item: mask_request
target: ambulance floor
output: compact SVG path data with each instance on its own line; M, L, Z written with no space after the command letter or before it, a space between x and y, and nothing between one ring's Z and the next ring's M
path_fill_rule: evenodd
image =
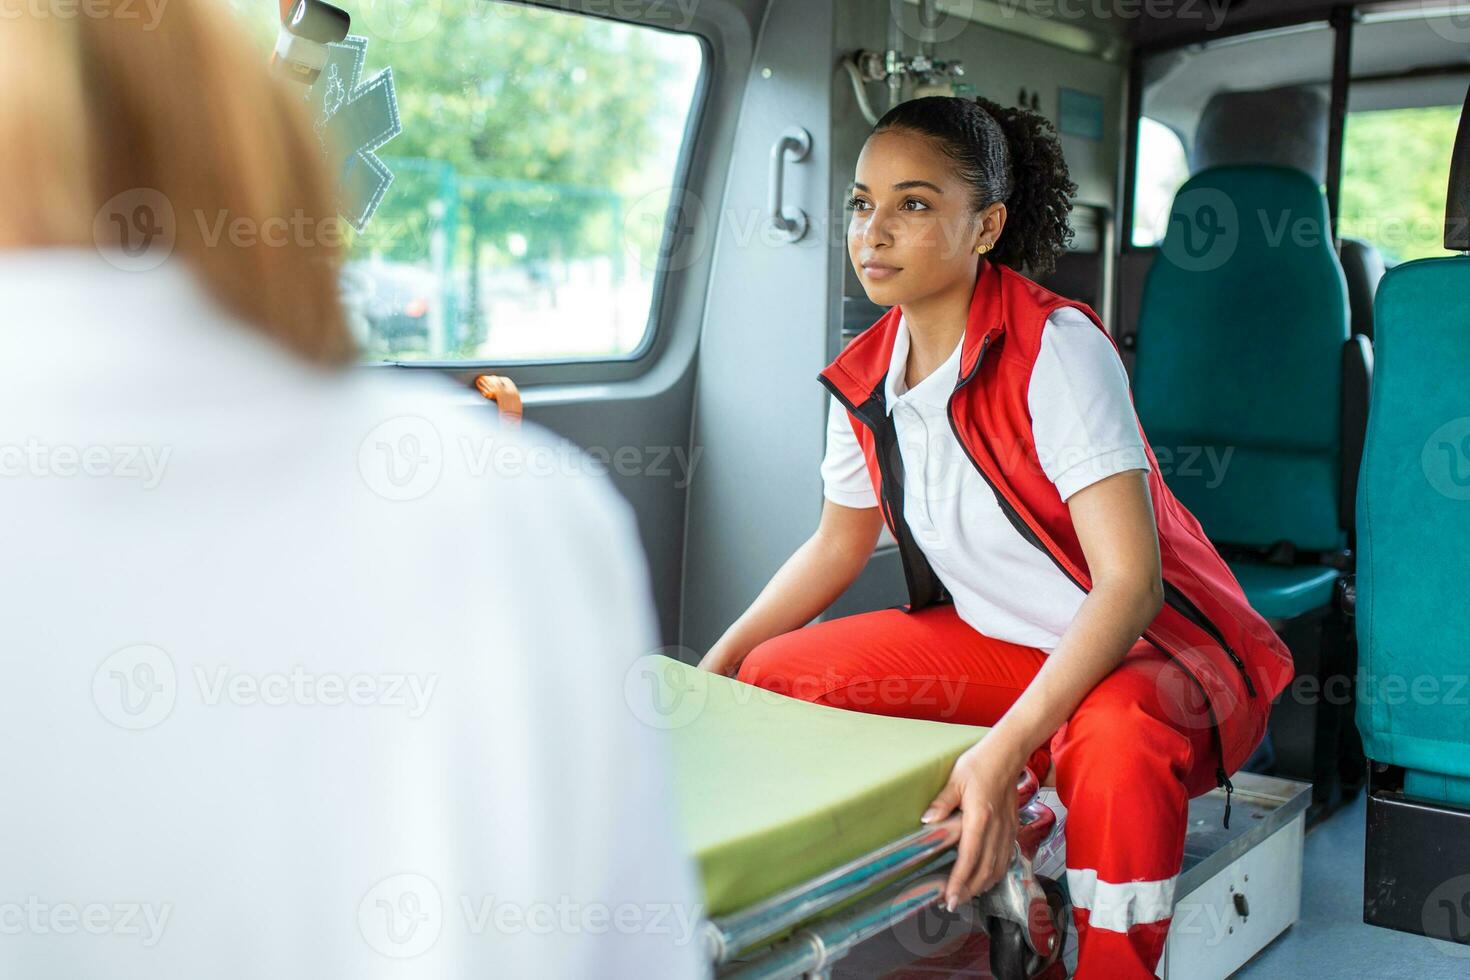
M1233 975L1251 980L1310 977L1359 978L1366 980L1445 980L1470 976L1470 947L1379 928L1362 922L1366 795L1360 792L1356 800L1322 820L1305 837L1302 905L1299 921Z

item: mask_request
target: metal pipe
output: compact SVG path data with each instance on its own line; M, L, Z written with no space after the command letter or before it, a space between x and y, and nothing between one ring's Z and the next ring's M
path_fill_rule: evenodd
M918 866L954 848L960 839L961 819L958 813L939 823L919 830L738 912L712 920L717 933L715 963L724 963L736 954L842 903L886 879Z
M780 980L825 970L848 953L853 946L919 913L924 907L935 905L947 882L945 874L926 874L913 881L902 884L876 899L805 929L758 960L724 975L724 980Z

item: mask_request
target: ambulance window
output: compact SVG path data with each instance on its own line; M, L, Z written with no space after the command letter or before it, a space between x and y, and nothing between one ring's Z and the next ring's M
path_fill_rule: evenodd
M1171 202L1176 192L1189 175L1187 155L1179 135L1163 123L1145 116L1140 119L1138 134L1138 161L1132 239L1134 246L1156 245L1164 236Z
M1284 156L1313 157L1301 144L1310 141L1319 160L1325 161L1328 95L1332 73L1334 33L1325 22L1313 22L1225 37L1143 55L1140 60L1141 99L1133 178L1130 244L1134 247L1155 246L1163 239L1175 193L1193 173L1220 162L1279 161ZM1252 110L1252 98L1274 103L1273 124L1263 124ZM1302 119L1320 120L1320 127L1310 124L1304 133Z
M1354 30L1343 151L1338 234L1366 241L1377 247L1386 264L1448 254L1443 247L1443 227L1450 160L1470 74L1465 63L1464 48L1470 34L1461 9L1451 6L1435 11L1427 3L1410 8L1366 10Z
M1365 240L1378 248L1388 266L1411 259L1450 254L1443 248L1444 218L1450 161L1461 112L1460 105L1349 112L1345 125L1339 235Z
M432 3L342 3L353 17L351 33L369 38L364 79L391 66L401 114L402 133L377 152L394 172L394 181L365 232L353 236L341 287L350 322L367 359L513 362L623 359L637 355L652 330L670 196L676 190L705 63L704 44L673 17L656 27L489 0L436 0Z

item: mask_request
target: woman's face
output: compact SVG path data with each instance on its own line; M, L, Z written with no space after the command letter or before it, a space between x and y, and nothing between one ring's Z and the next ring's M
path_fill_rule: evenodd
M848 247L850 258L870 300L883 307L912 302L954 287L960 282L973 283L978 257L975 249L983 242L993 243L1004 220L1004 205L997 203L977 214L971 207L971 188L954 174L951 161L926 138L901 130L886 130L869 138L858 159L849 205Z

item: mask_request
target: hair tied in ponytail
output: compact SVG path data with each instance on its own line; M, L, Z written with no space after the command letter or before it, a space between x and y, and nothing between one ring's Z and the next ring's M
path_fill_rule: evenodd
M1070 178L1058 136L1051 122L1039 113L1025 108L1005 107L983 97L928 96L904 102L890 109L876 124L871 135L886 130L903 130L931 139L954 164L958 176L971 187L971 205L978 212L997 202L1005 203L1007 216L1004 229L988 258L1038 277L1054 270L1056 257L1065 250L1073 235L1067 219L1077 187Z

